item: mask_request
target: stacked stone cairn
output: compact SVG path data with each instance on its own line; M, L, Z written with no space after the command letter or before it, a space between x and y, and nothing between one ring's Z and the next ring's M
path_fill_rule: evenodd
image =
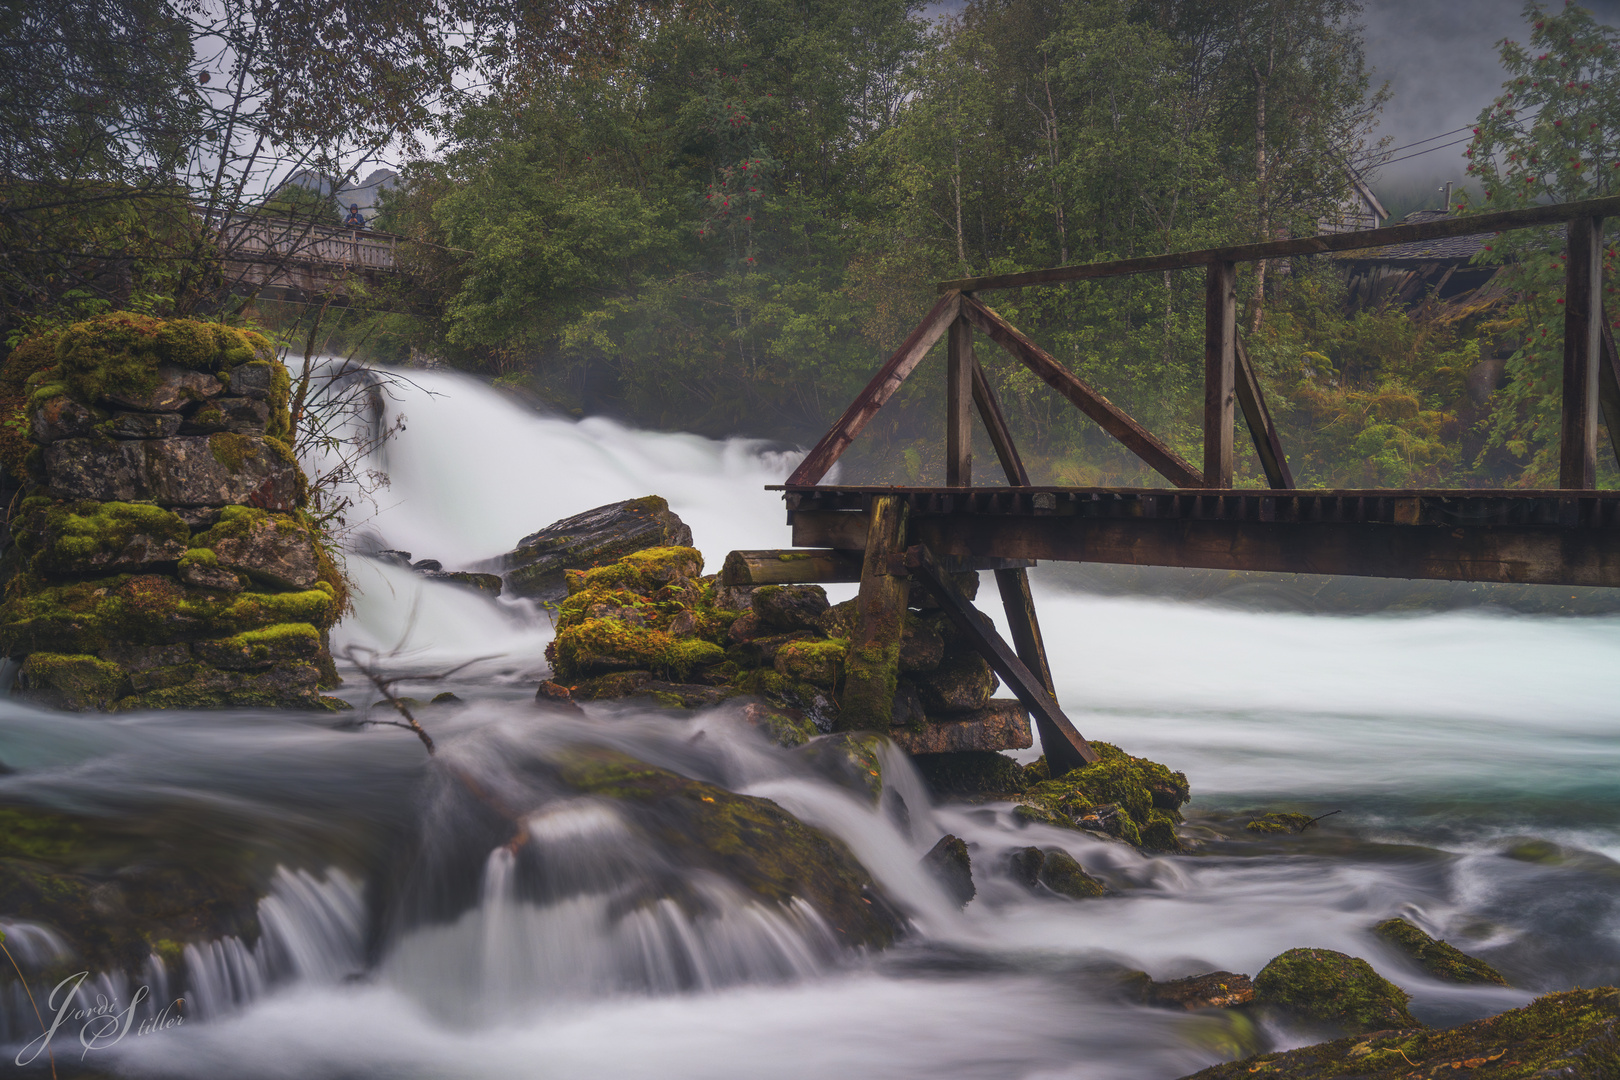
M915 591L903 633L893 726L884 732L855 731L840 706L850 641L856 630L856 601L832 605L817 585L727 586L727 573L704 576L704 557L690 545L690 533L661 498L649 497L593 510L530 535L504 560L506 592L550 603L556 611L556 637L546 652L554 674L537 691L539 700L585 702L640 698L668 707L698 708L738 698L742 716L784 746L798 748L829 777L875 800L882 796L878 744L885 735L908 754L939 794L1014 799L1020 821L1098 832L1150 850L1180 850L1175 828L1190 793L1185 775L1095 741L1101 761L1058 777L1049 776L1044 758L1025 768L999 751L1032 745L1029 717L1018 701L993 699L997 681L987 662L956 631L948 618ZM976 592L977 574L964 573L955 582L970 597Z
M75 711L219 707L341 707L318 692L339 682L325 638L347 601L344 583L304 510L308 485L292 453L288 374L263 336L205 322L116 313L25 340L0 365L0 406L10 433L25 432L28 442L0 442L5 467L26 482L10 520L11 545L5 555L9 581L0 610L0 650L21 663L14 693L41 704Z

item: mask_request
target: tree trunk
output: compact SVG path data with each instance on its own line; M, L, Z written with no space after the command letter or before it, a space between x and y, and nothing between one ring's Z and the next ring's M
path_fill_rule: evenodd
M1047 112L1043 118L1046 123L1055 217L1060 243L1060 265L1069 264L1069 250L1067 246L1066 228L1061 191L1057 172L1059 160L1057 117L1050 84L1049 67L1043 64L1043 80L1047 101Z
M960 143L958 140L953 146L953 157L954 161L953 182L955 209L955 226L958 258L961 269L965 275L968 271L968 263L966 259L962 207L962 178L960 156Z
M1269 170L1266 111L1268 82L1274 62L1274 36L1271 49L1268 53L1268 71L1263 75L1256 69L1256 154L1257 176L1257 240L1264 242L1270 239L1268 190ZM1262 321L1267 261L1263 259L1256 262L1254 290L1251 297L1249 333L1257 332Z

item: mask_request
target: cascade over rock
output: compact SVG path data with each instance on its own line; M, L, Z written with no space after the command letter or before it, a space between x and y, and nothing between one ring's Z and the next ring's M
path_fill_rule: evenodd
M292 454L288 374L263 336L213 324L115 313L29 340L13 351L0 371L0 382L30 393L13 418L26 420L34 449L4 465L30 479L14 517L6 568L14 579L0 613L0 651L22 662L16 692L39 703L73 711L236 706L320 707L319 689L338 681L325 641L345 602L345 585L303 509L307 483Z
M507 595L554 602L568 594L565 572L604 565L631 553L657 547L691 547L692 531L669 508L666 500L656 495L599 507L552 524L520 540L514 550L500 559Z

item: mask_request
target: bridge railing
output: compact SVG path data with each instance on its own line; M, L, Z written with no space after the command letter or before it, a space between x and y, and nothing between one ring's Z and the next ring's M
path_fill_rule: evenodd
M343 228L290 218L267 215L234 214L221 225L219 247L227 258L258 261L312 264L343 270L365 270L390 273L399 271L398 255L400 236L363 229Z
M1235 418L1240 409L1271 489L1292 489L1295 485L1259 380L1236 331L1236 268L1239 263L1352 250L1561 224L1567 228L1559 488L1587 490L1595 486L1599 416L1604 418L1616 456L1620 459L1620 360L1602 306L1602 220L1620 213L1620 196L1339 233L939 282L940 300L788 479L787 487L813 487L940 338L948 335L946 486L971 487L971 409L976 405L1010 485L1030 485L992 389L973 354L975 329L1007 350L1171 483L1183 489L1232 489ZM1202 469L1191 464L987 306L979 295L992 291L1200 267L1206 269Z

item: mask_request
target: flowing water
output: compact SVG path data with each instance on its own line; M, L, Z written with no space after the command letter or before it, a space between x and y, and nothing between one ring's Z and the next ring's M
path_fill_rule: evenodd
M1196 854L1157 858L1067 830L1015 827L1008 806L931 805L902 755L891 755L884 778L911 811L904 823L824 781L721 708L691 715L602 704L581 718L532 704L550 623L529 604L495 602L356 554L348 562L361 594L335 643L394 652L393 667L427 674L471 661L446 683L466 704L423 711L442 750L432 766L408 732L271 713L65 717L0 702L0 795L96 816L165 811L200 843L223 838L281 863L259 908L260 936L191 946L170 968L154 957L144 978L156 1003L184 995L188 1022L92 1051L85 1063L124 1075L195 1077L686 1077L1171 1078L1254 1049L1308 1038L1222 1016L1171 1013L1124 1004L1109 988L1120 964L1164 979L1218 969L1253 973L1284 948L1319 945L1365 956L1414 995L1413 1012L1433 1023L1459 1022L1515 1006L1541 991L1620 980L1620 620L1513 617L1484 612L1402 617L1276 615L1075 593L1033 573L1060 697L1083 732L1186 771L1195 796L1187 811ZM392 481L364 511L356 547L405 549L453 568L476 566L552 520L616 499L660 493L689 524L713 568L730 548L784 546L782 504L761 487L785 475L793 459L765 446L538 417L468 380L430 372L388 403L409 422L378 463ZM536 764L580 743L594 743L779 805L847 842L912 927L900 945L875 956L848 951L809 906L770 907L663 852L610 802L551 789ZM1379 948L1367 927L1397 913L1497 964L1521 990L1437 984ZM1032 844L1066 849L1117 894L1081 903L1031 897L1000 870L1008 851ZM979 896L959 911L917 862L945 831L969 841ZM46 926L0 925L23 966L59 962L66 943ZM1240 827L1259 808L1334 815L1301 836L1257 838ZM512 846L452 776L523 812L527 843ZM30 1039L21 996L0 1001L10 1043ZM79 992L129 1002L135 985L106 976ZM351 671L345 694L362 707L377 696Z

